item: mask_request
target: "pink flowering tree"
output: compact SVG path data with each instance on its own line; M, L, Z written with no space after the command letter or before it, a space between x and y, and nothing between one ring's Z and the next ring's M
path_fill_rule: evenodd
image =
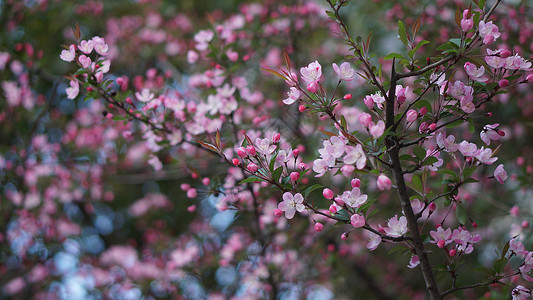
M442 299L446 296L527 299L532 297L533 266L529 203L532 163L527 123L532 111L530 44L532 34L531 7L476 1L458 6L443 1L415 9L413 3L374 3L364 7L342 0L325 0L319 4L306 0L282 5L273 1L240 4L236 11L220 7L210 13L190 9L202 5L186 1L181 6L160 1L139 1L130 10L96 1L73 5L64 1L43 1L36 4L3 1L2 17L8 20L3 35L9 48L0 51L2 142L0 156L2 231L1 296L14 298L210 298L316 298L357 297ZM70 8L73 19L58 20L65 35L41 42L37 37L54 29L34 25L28 16L37 13L51 17ZM386 18L391 25L367 23L362 26L353 15L365 12ZM20 27L36 39L20 40Z

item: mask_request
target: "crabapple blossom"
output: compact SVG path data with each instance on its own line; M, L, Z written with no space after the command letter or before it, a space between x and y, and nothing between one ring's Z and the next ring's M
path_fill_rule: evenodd
M518 285L513 289L511 293L512 297L512 300L524 300L531 299L531 298L533 295L533 291L521 285Z
M384 132L385 128L385 122L381 120L374 125L375 124L371 124L369 130L372 137L376 139L382 136Z
M71 99L75 99L79 92L79 82L76 80L71 80L70 83L70 87L66 89L66 93L68 98Z
M270 144L270 142L268 138L263 139L259 138L256 138L255 142L255 146L258 152L264 155L269 155L273 152L274 152L277 147L278 146Z
M499 56L503 50L499 49L494 51L490 49L487 48L487 54L485 57L485 62L490 66L493 68L498 69L504 66L507 60Z
M109 48L108 46L105 42L103 38L96 36L92 38L92 41L94 46L94 50L100 55L104 56L108 54L108 52L107 54Z
M459 149L459 145L455 143L455 138L452 134L446 137L445 133L441 132L437 134L436 138L436 142L438 146L442 149L447 152L454 152L458 150Z
M418 117L418 113L417 111L413 109L409 109L406 113L406 121L410 123L414 122L416 121Z
M361 144L359 144L354 147L350 146L345 146L346 154L343 159L344 164L355 164L356 168L360 170L364 169L366 165L366 156L362 148Z
M504 168L503 164L499 164L501 165L498 165L494 172L494 178L501 184L505 183L503 182L509 177L504 169Z
M323 230L324 226L324 225L318 222L316 222L314 227L317 232L321 232Z
M62 50L60 57L63 61L70 62L71 62L75 59L76 53L75 49L75 45L70 45L69 48L69 50Z
M149 90L145 88L140 92L136 92L135 95L138 101L142 102L146 102L145 103L153 100L154 98L154 94L149 91Z
M355 214L351 216L350 221L351 225L355 228L359 228L364 226L366 222L364 216L359 214Z
M305 209L303 202L304 201L303 197L300 193L296 193L295 195L289 192L287 192L282 195L283 201L278 204L278 209L285 212L285 215L287 219L292 219L294 216L296 211L301 212Z
M476 81L482 82L486 82L488 80L488 76L484 76L485 70L486 69L482 66L481 65L478 69L473 63L467 62L466 62L464 66L464 68L466 72L470 78Z
M362 194L359 188L355 187L350 191L344 191L342 195L338 196L335 200L338 201L342 201L349 206L353 208L358 208L366 202L368 197L366 194Z
M84 53L86 54L90 54L93 50L94 46L94 42L91 40L82 40L78 46L78 49Z
M254 173L258 171L258 167L255 163L251 162L253 163L248 164L247 168L250 172Z
M405 216L401 216L398 220L398 218L396 214L393 218L389 219L388 224L387 222L388 227L383 228L386 234L391 237L400 237L406 234L408 230L407 224L407 220Z
M292 104L299 99L300 95L300 91L296 88L295 87L291 87L289 92L286 94L288 94L288 98L283 100L283 101L286 105L290 105Z
M369 238L369 242L368 242L366 247L371 251L375 250L378 247L382 240L380 236L374 233L370 232L368 234Z
M300 72L304 81L309 84L310 83L315 82L315 83L319 81L322 75L322 69L320 64L315 60L316 61L310 63L307 67L301 67Z
M495 162L498 158L493 156L492 150L490 148L486 148L482 147L476 152L478 152L475 156L475 158L479 160L481 163L489 165Z
M436 231L430 231L430 235L433 239L432 243L436 243L439 248L442 248L447 245L451 243L452 241L451 236L452 238L452 232L451 228L446 229L446 230L441 226L439 226Z
M417 255L412 255L409 262L408 267L409 268L413 269L413 268L417 267L420 263L419 259Z
M497 141L501 137L497 130L495 130L499 125L499 123L497 123L490 125L486 125L484 126L482 132L481 130L480 136L482 140L485 144L490 145L490 141L493 140Z
M491 43L501 35L497 26L492 23L494 22L491 21L486 23L485 21L481 20L479 23L479 34L483 39L483 43L487 45L491 44Z
M353 79L355 72L356 71L352 68L348 62L343 62L340 66L340 67L335 63L331 64L335 72L338 76L340 81L341 80L348 81L354 80Z
M88 57L84 55L80 55L78 59L80 63L83 68L87 69L91 66L92 62L91 58Z
M324 198L325 198L330 200L334 198L334 194L332 190L328 188L326 188L323 190L323 194Z
M368 127L372 122L372 116L370 114L366 113L363 113L359 115L358 119L362 126L368 128Z
M385 98L381 95L382 94L378 92L376 93L371 95L367 95L364 99L364 102L366 106L370 109L372 109L375 103L378 108L379 109L383 109L383 106L385 102Z

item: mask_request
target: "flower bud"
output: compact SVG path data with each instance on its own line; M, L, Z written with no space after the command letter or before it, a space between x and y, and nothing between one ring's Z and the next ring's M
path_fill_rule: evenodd
M361 180L357 178L355 178L351 180L351 184L352 188L356 188L355 187L359 188L361 185Z
M258 171L258 166L254 163L250 163L247 167L247 168L250 172L254 173Z
M307 164L302 162L303 163L300 163L298 167L302 170L308 169L307 168Z
M239 147L237 150L237 152L238 156L242 158L246 157L247 153L246 152L246 148L242 147Z
M529 83L533 83L533 74L529 74L526 78L526 81Z
M189 198L195 198L197 195L197 190L193 188L189 189L186 193L186 196Z
M351 94L348 94L344 95L343 99L345 100L349 100L352 99L352 95Z
M327 199L332 200L334 196L334 195L333 191L328 188L325 188L323 191L323 196Z
M341 239L343 240L347 240L348 239L348 235L350 235L346 232L345 232L341 234Z
M361 113L363 114L359 115L359 121L361 124L363 126L367 128L369 128L368 127L372 121L372 118L370 114L366 113Z
M240 163L239 159L235 158L233 158L232 161L232 163L236 166L240 165Z
M312 93L316 93L318 91L319 87L318 83L315 81L311 82L310 82L307 87L307 90Z
M299 112L304 112L306 109L305 105L300 105L298 108Z
M280 133L277 133L273 135L273 143L277 143L279 142L281 137Z
M429 125L429 130L431 131L435 131L437 126L435 123L433 123Z
M274 215L276 218L280 218L283 214L283 211L279 209L275 209L274 211Z
M193 212L196 210L196 205L191 205L187 207L187 211L192 213Z
M457 251L455 249L451 249L449 252L449 254L452 258L453 257L455 256Z
M419 132L421 133L425 133L429 128L429 124L426 122L424 122L420 124L419 128Z
M183 183L180 185L180 188L184 191L186 191L190 189L191 187L189 184Z
M377 184L379 190L387 190L391 188L392 184L391 180L385 175L383 174L378 175Z
M317 222L314 227L317 232L321 232L323 230L324 226L323 224Z
M509 81L507 79L503 79L498 82L499 87L504 88L508 86L509 85Z
M522 229L523 227L524 229L529 227L529 222L527 220L523 220L525 221L522 221L521 225Z
M436 204L433 202L429 204L428 208L430 213L434 212L436 209Z
M418 117L418 113L413 109L411 109L407 111L406 116L406 121L410 123L414 122L416 121Z
M336 206L332 204L331 206L330 204L329 211L329 212L333 214L337 213L337 208Z
M252 156L255 156L256 154L256 150L254 146L252 145L248 145L246 149L247 153Z
M210 178L206 177L202 179L202 184L207 186L208 185L210 184Z
M291 172L290 175L291 180L295 182L300 178L300 174L297 172Z
M427 114L428 111L426 107L422 107L419 112L421 116L425 116L423 115Z
M437 246L440 248L443 248L445 245L445 241L443 240L441 240L437 242Z
M293 151L293 155L296 159L299 155L300 153L300 150L298 149L294 149Z
M503 58L508 58L512 53L507 49L505 49L503 50L499 53L499 55L502 59Z

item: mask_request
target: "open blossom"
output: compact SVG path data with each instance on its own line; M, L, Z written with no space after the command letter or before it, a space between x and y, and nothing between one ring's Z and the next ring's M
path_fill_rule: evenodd
M355 214L353 215L352 215L350 219L351 223L351 225L355 228L359 228L364 226L366 221L363 215Z
M499 122L491 125L485 125L482 130L480 134L481 139L488 145L490 145L490 141L493 140L499 140L501 136L500 135L495 129L499 126Z
M455 143L455 138L452 134L446 137L445 133L438 133L436 137L436 142L438 146L442 149L447 152L454 152L458 150L459 149L459 145Z
M532 67L532 62L529 62L524 59L517 54L513 55L515 56L506 57L504 67L508 69L515 70L521 69L522 70L526 70Z
M321 65L317 62L319 61L315 61L310 63L307 67L302 67L300 70L302 77L307 83L318 82L320 79L322 74Z
M531 298L533 295L533 291L521 285L519 285L513 289L512 292L512 300L526 300L531 299Z
M324 141L323 144L324 148L320 149L319 148L319 153L323 156L327 155L331 156L335 158L340 158L343 154L345 150L346 140L337 136L333 136L328 140Z
M466 254L470 254L473 250L473 244L477 243L481 240L481 236L477 234L473 234L467 230L462 228L458 229L454 229L452 235L451 239L457 244L459 245L457 249L458 251L462 251Z
M78 46L78 49L84 53L86 54L90 54L93 50L94 46L94 44L92 40L86 41L88 40L82 40Z
M299 193L292 195L293 194L289 192L287 192L282 195L283 201L278 204L278 209L285 212L285 215L287 219L292 219L294 216L296 211L301 212L305 209L303 202L304 201L303 196Z
M509 177L504 169L504 168L503 164L499 164L501 165L498 165L494 172L494 178L501 184L505 183L503 182Z
M380 236L374 233L370 232L368 233L369 237L369 241L367 244L367 249L369 249L371 251L375 250L381 242L382 240Z
M370 95L368 95L364 98L364 102L366 106L370 109L372 109L374 104L380 109L383 109L385 101L385 98L380 94L382 93L377 92L377 93Z
M496 69L500 68L504 66L507 60L501 57L500 56L501 52L504 50L500 49L494 51L490 49L487 48L487 54L485 57L485 62L491 67Z
M74 45L70 45L69 48L69 50L62 50L61 55L60 53L60 58L64 61L68 62L72 62L75 58L76 53L75 52L75 47Z
M291 87L289 92L287 93L288 97L288 98L283 100L283 101L286 105L290 105L292 104L299 99L300 95L300 91L296 88L295 87Z
M365 167L366 163L366 156L362 148L361 144L359 144L355 146L357 147L347 146L345 148L347 154L344 156L343 161L346 164L355 164L357 168L357 169L361 170Z
M389 219L388 224L387 222L388 227L385 227L384 230L387 235L391 237L400 237L404 235L408 230L406 216L401 216L398 220L398 218L396 214L393 218Z
M87 69L88 68L91 66L92 62L92 60L88 57L84 55L80 55L78 59L83 68Z
M349 81L353 80L354 75L356 71L352 68L348 62L345 62L340 65L340 67L335 63L332 64L333 68L335 72L338 76L340 81L341 80Z
M451 228L444 230L442 226L435 231L430 231L430 235L433 239L432 243L437 244L438 248L442 248L446 245L450 244L452 241L451 236L452 238L452 233Z
M495 162L498 158L493 156L492 150L489 148L487 148L481 147L475 157L477 159L482 163L485 164L489 165Z
M377 138L376 139L382 136L384 132L386 126L384 121L383 120L379 120L374 126L374 124L370 125L369 131L373 138Z
M103 38L96 36L92 38L92 41L94 45L94 50L99 54L103 56L107 55L109 53L107 53L109 49L108 45L105 42Z
M71 80L70 83L70 87L66 89L66 93L68 98L71 99L75 99L79 92L79 82L76 80Z
M366 194L361 194L360 189L356 187L349 191L344 191L342 195L334 199L339 202L341 201L345 203L349 206L353 208L358 208L366 202L368 197Z
M524 260L523 264L519 269L523 278L528 281L533 282L533 278L528 274L533 270L533 252L528 252L525 257Z
M275 145L271 145L269 139L267 138L263 139L259 138L256 138L255 145L256 150L260 153L266 155L268 155L275 151L275 149L278 147Z
M412 255L410 260L409 263L408 268L411 268L412 269L418 266L420 263L419 259L417 255Z
M138 92L135 93L135 97L136 97L138 101L143 102L148 102L154 99L154 94L149 91L148 89L144 88L140 93Z
M477 147L474 143L470 143L466 141L464 141L459 144L459 150L463 156L474 156L476 155L478 151Z
M479 34L483 39L483 43L488 45L489 44L490 44L501 35L497 26L492 23L492 21L486 23L486 22L482 20L482 21L479 22Z
M486 82L488 80L488 76L484 76L485 70L486 69L482 66L481 65L478 69L473 63L467 62L466 62L464 66L464 68L469 77L476 81L482 82Z

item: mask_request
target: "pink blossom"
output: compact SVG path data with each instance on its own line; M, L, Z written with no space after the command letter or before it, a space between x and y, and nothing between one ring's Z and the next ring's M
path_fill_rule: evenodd
M258 171L258 166L254 163L253 162L251 163L247 166L247 168L250 172L254 173Z
M483 66L481 66L478 68L473 64L469 62L465 62L464 68L469 77L473 79L474 80L481 82L485 82L488 80L488 76L484 76L485 70Z
M256 148L258 152L265 155L269 155L273 152L274 152L277 147L276 145L271 145L269 139L267 138L263 139L259 138L256 138L255 145Z
M213 39L214 35L213 31L209 30L200 30L196 35L195 33L194 39L197 44L195 46L197 50L202 51L206 50L208 47L208 43Z
M70 99L75 99L77 96L79 92L79 82L76 80L71 80L70 83L70 87L65 89L67 96L67 98Z
M144 88L141 93L137 92L136 91L135 95L138 101L143 102L148 102L154 99L154 94L149 91L148 89Z
M512 238L509 242L509 250L507 251L510 251L511 255L517 255L521 257L527 255L528 251L526 251L524 246L521 241L516 238Z
M352 188L359 187L361 186L361 180L357 178L355 178L351 180L351 184Z
M372 137L376 139L382 136L384 132L385 128L385 122L382 120L381 120L376 123L378 124L372 125L370 126L369 130Z
M304 199L302 195L298 193L294 195L289 192L285 192L282 197L284 201L279 203L278 205L278 209L285 212L285 215L287 219L292 219L294 216L296 211L301 212L305 209L305 207L303 203Z
M312 93L316 93L319 89L319 83L318 85L317 81L313 81L308 84L306 89L310 92Z
M528 281L533 282L533 277L529 276L529 273L532 269L533 271L533 252L528 252L525 257L524 260L523 264L519 269L523 278Z
M529 62L524 59L517 54L513 55L515 56L511 56L507 58L506 58L504 67L508 69L515 70L521 69L522 70L526 70L532 67L532 62Z
M528 289L521 285L518 285L513 289L511 294L512 296L512 300L526 300L531 299L531 298L533 294L532 290Z
M323 196L327 199L331 199L329 200L333 199L334 195L333 191L330 189L329 188L325 188L323 191Z
M88 40L82 40L78 46L78 49L84 53L86 54L90 54L93 50L94 46L94 44L92 40L86 41Z
M321 232L323 230L324 226L324 225L318 222L316 222L314 227L317 232Z
M475 158L479 160L481 163L489 165L495 162L498 158L493 156L492 150L490 148L486 148L482 147L478 150L478 152L475 156Z
M382 240L380 236L374 233L370 232L368 233L369 237L369 241L367 244L367 249L369 249L371 251L375 250L381 242Z
M500 135L495 129L499 126L499 122L491 125L485 125L482 130L480 134L481 139L488 145L490 145L490 140L495 140L495 141L499 140L501 136Z
M291 172L290 175L291 180L294 182L295 182L300 178L300 174L297 172Z
M109 49L103 38L96 36L92 38L92 41L94 45L94 50L99 54L103 56L107 55L108 49Z
M69 48L69 50L62 50L60 57L63 61L70 62L71 62L75 59L76 53L75 49L75 45L70 45Z
M442 226L439 226L436 231L430 231L430 235L433 239L432 243L437 244L439 248L443 248L446 245L450 244L452 241L451 236L452 238L452 232L451 228L444 230Z
M350 146L346 146L345 149L346 150L346 154L343 159L344 164L355 164L357 168L357 169L362 170L366 165L366 156L362 148L361 144L359 144L354 147Z
M287 93L288 97L288 98L283 100L283 103L287 104L285 105L290 105L292 104L299 99L301 94L299 90L297 88L293 87L291 87L289 92Z
M417 199L413 199L411 202L411 204L414 214L416 214L420 213L424 209L425 205L424 203Z
M490 44L501 35L497 26L492 23L492 21L486 23L483 20L479 22L479 34L483 39L483 43L487 45Z
M378 175L377 184L379 190L387 190L391 188L392 184L391 180L385 175L383 174Z
M418 266L420 263L419 259L417 255L412 255L409 262L408 268L411 268L412 269Z
M466 141L464 141L459 144L459 150L463 156L474 156L476 155L478 151L477 147L474 143L470 143Z
M494 178L501 184L505 183L503 182L509 177L504 169L504 168L503 164L499 164L501 165L498 165L494 172Z
M460 23L461 25L461 29L465 32L467 32L473 28L474 24L474 23L473 19L462 19Z
M442 149L447 152L454 152L458 150L459 149L459 145L455 143L455 137L452 135L448 135L450 136L446 137L445 133L438 133L436 137L436 142L438 146Z
M345 150L346 144L346 140L337 136L333 136L328 140L323 142L323 144L324 148L319 150L319 153L323 155L331 156L335 158L340 158L343 154Z
M381 95L382 94L378 92L376 93L371 95L367 95L364 99L365 105L370 109L372 109L373 105L372 103L376 104L376 105L379 109L383 109L384 106L383 105L385 102L385 98Z
M350 65L348 62L345 62L340 65L340 67L335 63L332 64L333 68L335 72L338 76L340 81L341 80L349 81L353 80L354 75L355 71Z
M316 82L320 80L322 74L321 65L315 60L315 61L310 63L307 67L302 67L300 70L302 77L307 83Z
M82 67L86 69L90 67L92 62L90 58L84 55L80 55L78 59Z
M387 235L391 237L400 237L404 235L408 230L407 225L407 221L405 217L406 216L402 216L398 219L397 215L396 214L393 218L389 219L388 224L387 222L388 227L385 227L384 230Z
M337 197L335 200L337 201L341 200L342 201L349 206L353 208L358 208L366 202L368 197L366 194L362 194L359 188L355 187L350 191L344 191L342 195Z
M187 53L187 61L189 64L193 64L197 62L199 58L199 57L198 53L193 50L189 50Z
M364 216L359 214L355 214L350 217L351 225L355 228L359 228L364 226L366 222Z
M506 62L506 59L501 58L500 55L502 51L501 49L493 51L492 50L487 48L487 56L485 56L485 62L490 66L493 68L498 69L504 66Z

